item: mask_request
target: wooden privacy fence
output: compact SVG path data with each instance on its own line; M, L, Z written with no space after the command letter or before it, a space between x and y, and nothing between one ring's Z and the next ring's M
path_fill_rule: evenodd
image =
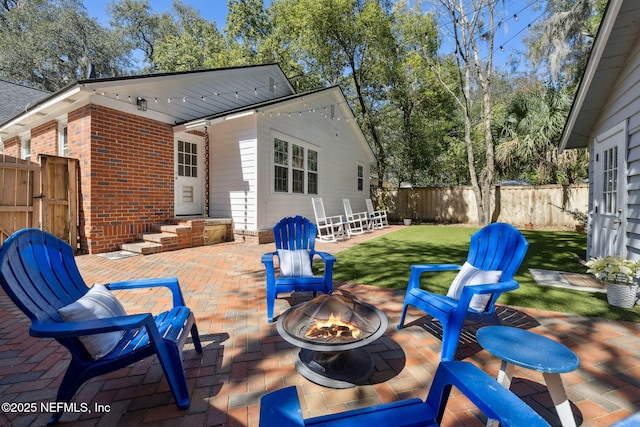
M42 155L38 158L41 164L8 156L0 155L0 243L17 230L30 227L40 228L68 242L73 248L77 248L78 198L78 161L74 159Z
M586 218L588 207L588 183L564 187L559 185L527 186L497 186L492 191L492 221L500 221L523 227L527 224L531 224L535 227L574 228L581 223L580 216ZM374 190L371 196L378 201L378 205L388 208L390 219L397 221L406 218L424 222L479 224L474 192L472 187L443 187L441 188L403 188L395 190Z

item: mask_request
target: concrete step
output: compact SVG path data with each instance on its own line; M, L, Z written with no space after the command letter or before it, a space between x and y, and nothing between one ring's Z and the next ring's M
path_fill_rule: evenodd
M148 233L142 233L138 235L138 238L143 241L157 243L163 245L168 245L173 244L177 241L177 236L175 233L167 232L162 232L156 233L150 232Z
M145 255L162 252L162 244L145 241L143 242L124 243L120 245L122 250L138 253Z
M176 234L180 232L190 232L192 228L191 226L184 224L156 224L154 227L157 231L167 233L172 233Z

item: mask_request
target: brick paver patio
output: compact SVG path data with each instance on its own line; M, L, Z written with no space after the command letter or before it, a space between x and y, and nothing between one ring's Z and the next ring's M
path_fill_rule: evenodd
M264 272L260 259L262 253L272 250L272 245L227 243L218 245L115 260L86 255L76 257L87 283L170 276L178 277L188 304L195 312L205 352L199 356L188 342L184 356L192 403L188 410L177 410L156 358L149 358L125 369L88 381L73 400L88 405L90 412L66 413L60 424L79 426L147 425L230 426L258 426L259 398L266 392L290 385L298 386L305 417L313 416L412 397L425 397L439 359L440 339L438 325L418 311L410 311L408 328L396 330L404 292L356 284L340 284L339 288L383 310L389 318L389 328L383 337L366 348L374 359L376 368L368 384L349 389L331 389L311 383L296 372L293 361L298 350L279 337L274 324L266 323ZM504 324L530 329L566 344L578 354L581 366L575 371L562 376L578 425L600 427L640 410L640 325L501 305L500 314ZM52 402L68 361L67 351L54 341L31 338L28 334L29 322L0 290L0 394L2 402L37 403L38 409L0 414L0 425L43 426L50 415L39 410L41 402ZM553 425L559 424L541 374L517 368L512 389ZM499 368L499 361L481 348L475 340L475 332L481 325L470 324L465 330L456 358L474 362L495 377ZM442 424L448 426L482 426L486 420L463 395L453 392ZM129 312L158 311L170 304L168 294L156 290L117 293ZM334 253L352 244L393 231L394 227L337 243L319 243L320 248ZM276 313L283 312L298 297L276 301Z

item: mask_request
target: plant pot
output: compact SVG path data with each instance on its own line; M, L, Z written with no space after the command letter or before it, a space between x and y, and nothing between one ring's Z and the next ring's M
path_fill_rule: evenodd
M405 218L403 221L405 226L410 226L412 221L410 218Z
M608 303L615 306L625 308L633 308L637 299L638 285L630 285L605 282L607 298Z

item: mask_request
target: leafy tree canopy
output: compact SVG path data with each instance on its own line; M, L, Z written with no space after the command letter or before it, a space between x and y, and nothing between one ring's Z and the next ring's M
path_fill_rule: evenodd
M79 0L32 0L28 1L8 0L1 3L0 11L0 78L44 90L55 91L82 78L86 78L92 65L97 76L110 76L123 74L131 64L129 48L118 38L112 30L100 26L95 19L90 18Z

